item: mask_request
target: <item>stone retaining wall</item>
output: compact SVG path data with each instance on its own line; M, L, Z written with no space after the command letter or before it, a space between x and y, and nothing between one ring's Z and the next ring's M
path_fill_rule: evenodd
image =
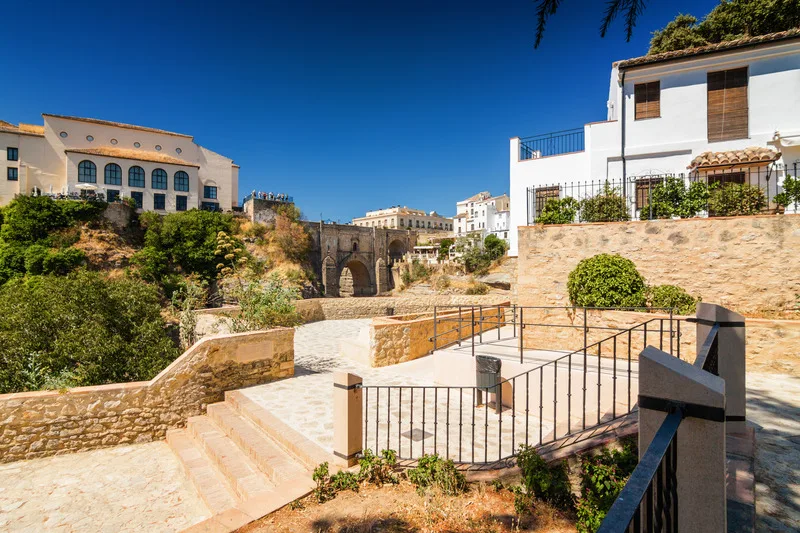
M502 295L431 295L429 296L371 297L357 298L324 298L301 300L297 301L297 309L303 316L306 322L311 322L323 320L369 318L381 316L398 315L405 315L419 313L433 313L434 306L459 305L496 305L507 301L509 297Z
M267 382L294 375L294 328L279 328L267 331L211 337L199 341L151 381L74 388L66 391L40 391L0 395L0 463L122 444L146 442L164 438L168 428L184 425L188 417L204 413L207 404L223 401L224 391Z

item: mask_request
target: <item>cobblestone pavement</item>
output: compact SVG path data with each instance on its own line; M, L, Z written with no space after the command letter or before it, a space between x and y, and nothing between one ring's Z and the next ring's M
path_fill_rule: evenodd
M756 530L760 532L800 532L800 378L782 374L747 373L747 419L756 426L756 462L755 466L756 488Z
M0 464L0 531L27 532L75 532L92 531L113 533L127 531L167 532L178 531L211 515L187 479L179 462L164 441L144 444L117 447L4 464Z

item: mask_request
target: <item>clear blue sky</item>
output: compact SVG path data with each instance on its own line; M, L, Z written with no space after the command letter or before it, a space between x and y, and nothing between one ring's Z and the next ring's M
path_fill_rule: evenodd
M497 194L508 191L508 139L579 126L586 122L605 119L610 62L646 54L651 31L662 27L680 11L702 16L717 3L712 0L651 1L630 43L625 42L621 21L604 40L597 33L605 2L598 0L563 0L561 11L550 21L542 47L534 51L535 3L529 0L458 2L427 0L383 1L337 1L183 2L69 2L10 2L2 8L6 29L0 33L0 120L41 123L41 112L91 117L155 127L190 134L201 144L240 163L240 197L254 188L292 194L307 217L348 220L369 210L400 204L452 215L457 201L486 188Z

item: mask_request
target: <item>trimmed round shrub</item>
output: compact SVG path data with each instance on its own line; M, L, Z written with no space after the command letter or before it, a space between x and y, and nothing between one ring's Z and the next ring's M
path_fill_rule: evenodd
M592 257L582 260L569 275L567 287L571 302L575 305L583 307L643 307L646 302L646 287L645 280L637 270L633 262L618 255L606 254L599 254Z
M658 285L647 288L647 302L649 307L658 308L672 308L677 314L684 315L690 315L696 313L697 303L701 300L692 296L679 286L671 285Z

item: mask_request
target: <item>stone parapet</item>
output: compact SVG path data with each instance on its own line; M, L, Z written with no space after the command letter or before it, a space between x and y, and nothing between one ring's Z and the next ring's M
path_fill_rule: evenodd
M64 391L38 391L0 395L0 463L117 445L146 442L164 438L168 429L184 425L188 417L202 414L208 404L223 401L225 391L267 382L294 375L294 328L279 328L267 331L209 337L200 340L151 381L74 388Z
M414 314L417 313L432 313L435 306L485 306L496 305L508 301L508 296L502 295L429 295L421 296L378 297L360 298L326 298L299 300L297 304L297 309L303 317L305 322L311 322L325 320L369 318L384 316Z

